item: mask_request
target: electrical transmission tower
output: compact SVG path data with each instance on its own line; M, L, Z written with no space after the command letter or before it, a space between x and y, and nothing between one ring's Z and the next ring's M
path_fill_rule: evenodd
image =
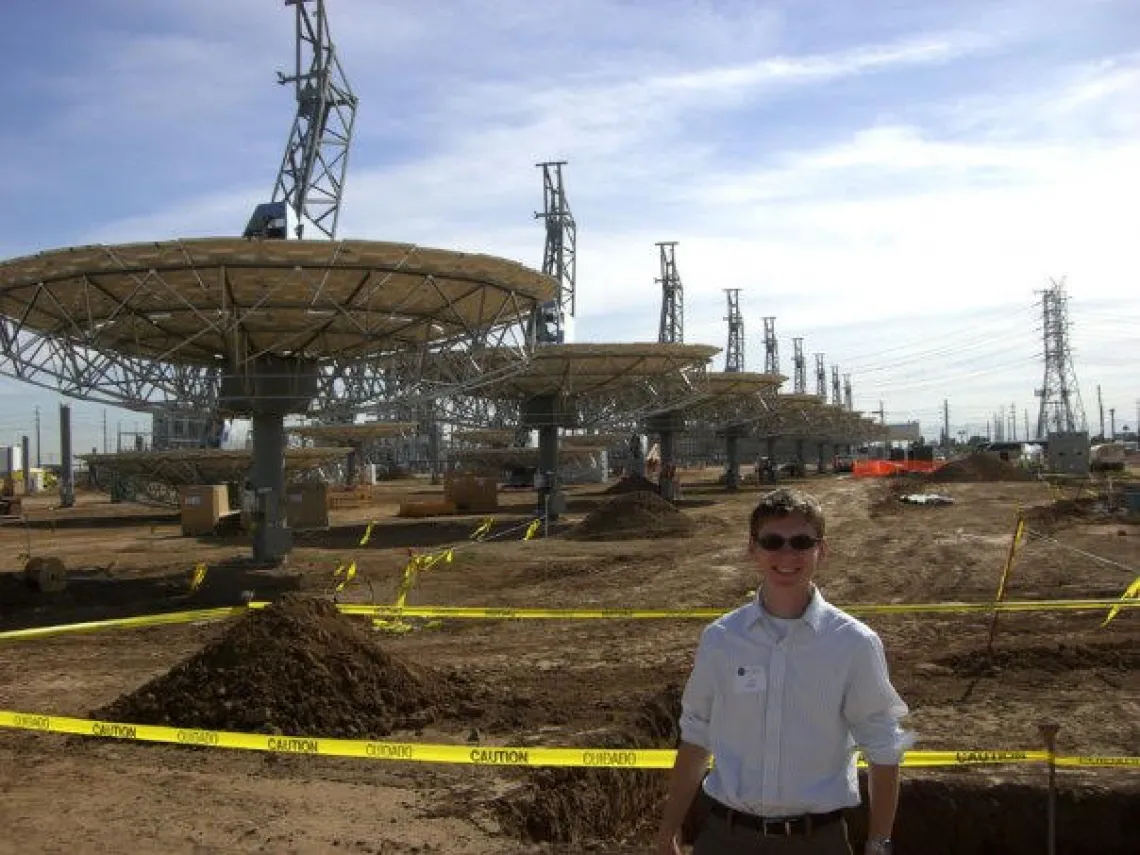
M793 338L793 359L794 363L793 392L796 394L806 394L806 362L803 350L803 338Z
M775 317L763 317L764 331L765 363L764 371L768 374L780 374L780 364L777 339L775 329Z
M1042 387L1035 392L1040 399L1036 438L1045 440L1050 432L1070 432L1087 430L1087 424L1072 359L1069 334L1070 330L1067 308L1068 301L1063 280L1051 280L1051 286L1042 292L1044 359L1044 378Z
M293 75L278 74L279 84L294 84L297 105L296 112L270 203L258 205L245 231L245 237L287 238L290 212L296 238L302 239L306 222L330 239L335 237L358 101L343 72L330 36L323 0L285 0L295 8L296 62Z
M727 297L728 314L725 319L728 323L728 336L725 361L725 372L741 372L745 371L744 346L744 323L739 306L739 297L740 289L724 289Z
M824 353L814 353L815 362L816 394L825 404L828 398L827 389L827 377Z
M567 318L574 318L576 305L576 224L567 202L562 171L566 161L553 161L536 164L543 171L544 211L535 213L535 218L545 220L545 244L542 270L558 282L558 295L556 300L537 307L532 317L532 340L539 344L564 343L567 335Z
M832 365L831 370L831 402L834 406L839 407L843 406L843 401L839 367L838 365Z
M683 286L676 266L675 257L676 241L673 242L658 242L660 261L660 278L656 280L662 287L662 299L659 329L659 343L684 343L684 309Z
M853 392L850 374L843 374L843 395L844 409L848 411L853 411Z

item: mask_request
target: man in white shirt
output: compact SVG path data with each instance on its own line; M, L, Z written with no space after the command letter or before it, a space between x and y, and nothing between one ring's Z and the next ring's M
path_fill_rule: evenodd
M704 630L682 701L681 740L656 843L656 855L680 855L679 830L701 783L712 810L694 846L693 855L733 855L737 853L797 853L801 855L850 855L843 810L859 804L855 749L860 749L869 763L870 815L866 855L888 855L898 796L899 763L912 738L898 724L909 711L891 684L882 644L873 630L826 602L812 580L826 553L824 516L818 501L802 492L782 488L764 496L751 515L749 552L762 576L756 600L718 619Z

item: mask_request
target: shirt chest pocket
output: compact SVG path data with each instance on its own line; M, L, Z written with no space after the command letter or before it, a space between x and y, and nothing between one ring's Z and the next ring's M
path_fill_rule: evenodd
M752 662L733 662L730 668L726 668L719 683L714 709L714 728L724 732L740 735L757 730L762 724L768 699L768 672L766 667Z
M731 676L731 693L735 695L757 695L767 691L767 671L763 665L751 664L739 664L734 667Z

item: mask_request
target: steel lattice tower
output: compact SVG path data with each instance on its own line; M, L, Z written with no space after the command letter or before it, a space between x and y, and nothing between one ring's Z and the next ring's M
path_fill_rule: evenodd
M843 396L844 408L848 411L853 411L853 392L850 374L843 374Z
M793 338L793 357L794 365L793 392L796 394L806 394L806 362L803 350L803 338Z
M831 368L831 403L837 407L841 407L843 403L842 390L840 376L839 366L833 364Z
M1040 398L1037 432L1037 439L1046 439L1050 432L1070 432L1087 430L1087 424L1073 363L1069 336L1070 328L1067 309L1068 300L1063 280L1051 280L1051 286L1042 292L1044 360L1044 377L1042 387L1034 393Z
M764 331L765 361L764 373L773 374L779 374L780 364L777 339L775 329L775 317L763 317Z
M728 336L725 360L725 372L743 372L745 368L744 347L744 324L739 305L739 297L740 289L725 289L727 300L728 313L725 319L728 323Z
M828 399L827 376L825 361L825 354L818 352L814 354L815 364L815 377L816 381L815 394L820 398L822 402L826 403Z
M294 84L297 109L275 185L272 203L284 203L293 213L296 238L302 238L306 221L330 239L335 237L358 101L343 72L330 36L323 0L285 0L296 10L296 59L294 75L277 74L280 85Z
M540 307L532 318L533 341L540 344L563 343L566 338L566 318L575 316L576 304L576 224L567 202L562 171L566 161L552 161L535 164L543 170L544 211L535 213L535 219L543 219L545 224L545 244L542 271L557 281L559 290L557 299Z
M672 242L658 242L660 265L660 277L656 281L662 286L662 300L659 327L659 343L684 343L684 307L683 286L676 266L675 257L676 241Z

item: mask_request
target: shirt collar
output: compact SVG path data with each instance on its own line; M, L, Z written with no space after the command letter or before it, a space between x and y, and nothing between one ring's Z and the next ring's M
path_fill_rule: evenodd
M826 611L829 605L817 587L813 584L811 598L801 617L802 621L818 634L822 631ZM751 604L750 626L754 626L757 622L766 617L773 617L763 607L761 598L762 588L758 588Z

